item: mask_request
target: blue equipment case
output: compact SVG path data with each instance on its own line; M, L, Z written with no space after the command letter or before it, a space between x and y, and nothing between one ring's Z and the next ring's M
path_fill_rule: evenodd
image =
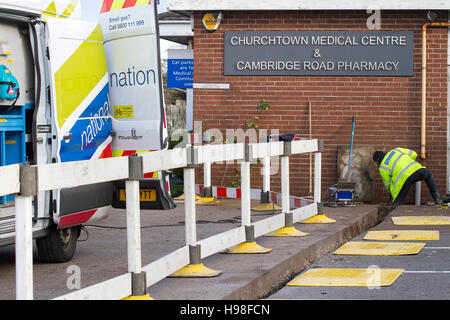
M5 105L0 107L0 165L2 166L19 163L24 164L26 159L25 136L25 131L26 127L25 118L25 106L11 106ZM7 203L5 202L14 200L14 196L9 195L0 197L0 205ZM6 183L8 182L2 181L0 183Z

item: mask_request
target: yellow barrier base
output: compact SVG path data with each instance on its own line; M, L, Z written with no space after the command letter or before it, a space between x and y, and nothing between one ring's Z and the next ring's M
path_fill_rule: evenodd
M181 201L185 200L184 199L184 194L183 194L178 197L174 198L174 200ZM198 200L202 199L200 196L196 195L195 194L195 199Z
M284 227L277 230L264 235L264 236L271 237L302 237L307 235L309 234L298 230L294 227Z
M268 253L272 251L273 250L269 248L265 248L259 245L254 242L245 242L240 244L239 244L223 251L220 253L229 254L256 254L254 253L261 254Z
M123 300L153 300L155 299L151 298L149 294L145 294L147 295L135 296L129 296L122 299Z
M202 264L194 264L192 265L188 265L175 272L168 277L185 278L190 278L215 277L221 274L223 272L219 270L214 270L207 267Z
M215 199L214 197L199 197L199 199L196 199L195 205L201 205L206 204L211 205L220 204L220 201Z
M179 201L183 201L184 199L184 194L183 194L175 198L174 199L174 200Z
M251 210L258 211L268 211L277 210L281 210L281 207L273 203L261 203L257 205L256 206L251 208Z
M335 223L336 221L336 220L329 218L324 214L318 214L304 220L300 221L300 223L310 224L319 223Z

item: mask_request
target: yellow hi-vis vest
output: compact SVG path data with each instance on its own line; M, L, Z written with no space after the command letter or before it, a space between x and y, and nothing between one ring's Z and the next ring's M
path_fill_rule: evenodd
M400 148L398 147L388 152L381 162L379 169L379 171L386 189L389 191L392 197L392 202L394 202L405 182L413 173L420 169L425 167L413 160L417 159L417 153L411 150L404 148Z

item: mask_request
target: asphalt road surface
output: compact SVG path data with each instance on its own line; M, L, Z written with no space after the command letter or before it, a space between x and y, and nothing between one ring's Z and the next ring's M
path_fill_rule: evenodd
M340 299L407 300L450 300L450 225L420 226L399 226L392 223L391 216L420 215L449 215L450 209L438 209L424 206L420 207L402 206L395 210L381 223L370 230L440 230L440 240L412 241L406 242L425 242L426 246L417 254L413 255L393 256L338 255L330 253L312 265L301 274L312 268L398 268L406 270L391 286L383 287L327 287L285 286L267 299ZM363 239L366 232L356 237L351 241L368 241Z

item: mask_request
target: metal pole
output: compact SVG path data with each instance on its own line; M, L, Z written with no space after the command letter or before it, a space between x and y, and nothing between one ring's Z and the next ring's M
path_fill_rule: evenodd
M286 213L290 212L290 201L289 197L290 193L289 186L289 157L287 156L281 156L281 194L282 192L281 197L282 213Z
M416 206L420 206L421 200L421 181L417 181L415 184L415 204Z
M317 152L315 153L314 154L314 202L321 202L321 160L322 156L321 152Z
M128 271L134 273L141 273L142 269L141 254L141 245L140 222L139 182L139 180L126 180L125 184L126 188L126 210L127 214L126 218L127 224L127 243L128 265Z
M352 125L351 140L349 153L348 168L346 181L349 182L350 182L351 176L351 160L353 145L354 134L355 128L355 116L353 116L352 120Z
M33 213L32 210L32 196L15 196L15 207L16 211L15 220L15 230L16 234L15 238L16 250L15 248L16 257L15 255L16 273L16 300L33 300L33 253L32 220Z
M184 182L184 192L185 216L185 229L186 245L195 245L197 241L196 234L196 220L195 197L195 168L183 168Z
M250 161L242 161L240 165L241 171L241 215L242 225L247 226L251 226L251 220L250 197Z

